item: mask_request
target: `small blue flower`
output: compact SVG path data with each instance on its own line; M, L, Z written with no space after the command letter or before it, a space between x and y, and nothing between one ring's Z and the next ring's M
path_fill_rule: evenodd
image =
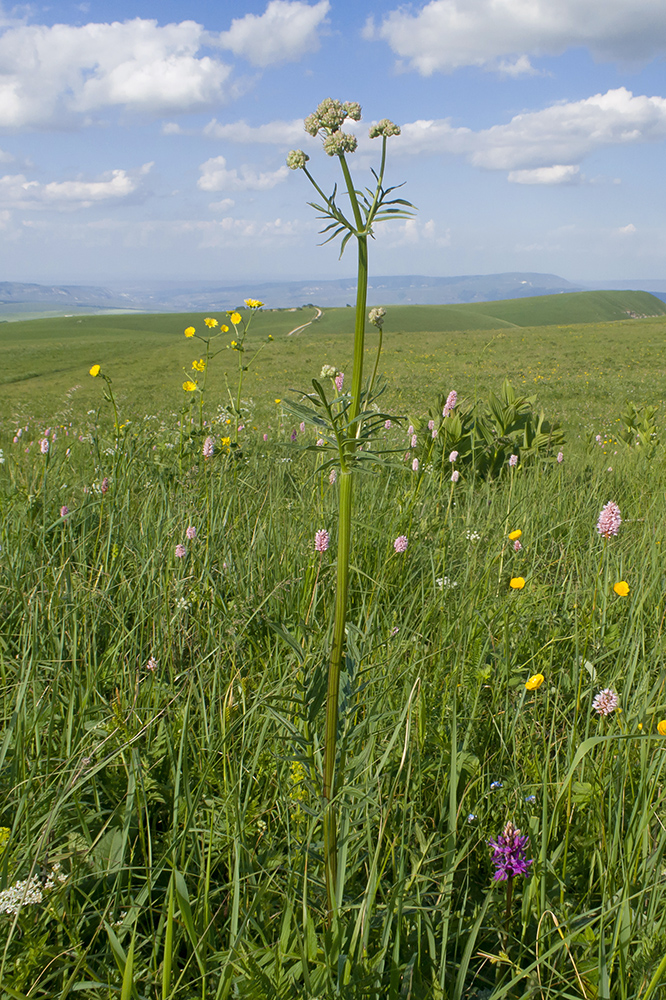
M475 814L471 813L467 815L467 823L471 823L475 822L478 818L479 817Z
M502 782L498 781L493 781L490 785L490 790L492 791L500 789L503 787Z
M533 804L536 802L536 796L532 794L531 795L525 796L524 800L526 803Z

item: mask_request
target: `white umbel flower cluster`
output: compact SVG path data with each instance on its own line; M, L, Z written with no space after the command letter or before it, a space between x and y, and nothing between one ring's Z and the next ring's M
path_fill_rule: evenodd
M0 891L0 914L4 913L12 915L18 914L21 908L28 905L35 905L42 902L44 892L52 890L67 880L67 876L60 871L60 863L55 863L49 874L44 878L36 874L29 879L19 880L4 890Z

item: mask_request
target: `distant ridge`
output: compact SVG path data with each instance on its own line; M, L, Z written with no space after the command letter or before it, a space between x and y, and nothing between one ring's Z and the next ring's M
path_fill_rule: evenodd
M260 298L268 308L292 308L311 303L325 308L343 307L355 301L355 280L351 278L328 280L229 284L197 281L165 282L108 287L89 285L45 285L34 283L0 282L0 319L11 319L123 312L174 313L219 311L239 306L249 296ZM512 299L535 298L589 290L589 286L572 283L557 275L532 272L509 272L496 274L443 277L418 275L398 276L372 276L368 288L368 305L436 305L469 306ZM651 278L643 289L639 281L626 282L624 290L651 291L658 298L666 299L666 279L661 283ZM618 289L620 282L608 282L608 288Z

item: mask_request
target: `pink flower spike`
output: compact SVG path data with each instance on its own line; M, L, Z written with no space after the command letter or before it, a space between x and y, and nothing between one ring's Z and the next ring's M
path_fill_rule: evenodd
M516 467L518 463L518 456L514 454L512 454L509 459L508 461L509 467Z
M385 422L385 429L390 429L392 425L390 419L387 419Z
M453 470L451 477L451 482L456 483L460 480L459 479L460 474L458 470Z
M453 389L449 394L446 401L444 406L442 415L445 419L451 413L457 404L457 392Z
M184 545L178 544L175 548L175 556L178 558L183 558L186 554L186 549Z
M42 454L46 455L49 451L49 441L45 436L40 442L40 450Z
M435 425L435 423L433 419L430 419L428 423L428 428L431 432L434 429Z
M417 446L417 435L413 434L411 438L411 447L413 448Z
M518 552L522 550L522 546L520 540L516 538L513 545L514 551Z
M619 527L622 521L618 505L613 501L609 501L603 508L599 515L597 526L597 532L603 537L607 539L618 534Z
M414 433L414 429L413 425L410 425L407 432L409 437L411 437Z
M102 495L108 492L110 485L110 481L108 477L104 477L100 487Z
M335 377L334 381L338 392L342 392L343 385L344 381L344 377L345 377L343 372L339 372Z
M187 539L191 541L195 539L197 534L197 530L195 526L191 525L186 528L186 535Z
M616 692L609 688L600 691L595 697L592 704L592 708L600 715L605 716L609 715L619 706L619 698Z
M145 669L150 672L156 672L158 665L158 663L152 655L151 656L145 665Z
M337 472L335 468L331 468L329 475L329 484L334 485L337 479Z
M324 529L320 529L315 534L315 551L322 553L326 551L329 547L330 541L330 537L328 531Z
M264 442L266 442L268 439L268 434L264 432L263 437Z
M60 510L60 516L64 518L65 517L69 514L69 508L65 505L63 505Z
M418 472L419 468L419 460L418 458L414 458L412 462L412 471L414 472Z
M396 538L394 542L394 546L395 552L400 554L404 553L407 549L408 545L408 539L406 535L401 535Z
M559 451L557 457L557 462L561 464L563 461L564 457L563 452Z
M299 426L300 428L301 433L304 433L305 431L305 423L303 422L301 422Z
M208 459L212 457L214 453L214 440L211 436L207 436L205 440L203 446L203 455L204 459Z
M455 450L452 450L449 456L449 461L450 463L454 463L457 459L459 454L459 452Z

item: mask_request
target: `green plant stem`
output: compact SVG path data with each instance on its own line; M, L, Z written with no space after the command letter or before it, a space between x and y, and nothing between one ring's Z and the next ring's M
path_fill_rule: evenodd
M367 289L367 235L357 231L358 257L358 270L353 363L350 410L347 440L341 452L336 590L333 638L328 676L323 782L324 814L324 852L329 918L335 906L337 874L337 849L336 816L332 800L335 795L335 762L336 756L340 676L344 646L349 577L349 561L351 540L353 464L347 464L346 459L352 458L355 447L356 423L360 413L363 372L363 362ZM361 230L362 219L346 160L341 155L340 159L357 225Z

